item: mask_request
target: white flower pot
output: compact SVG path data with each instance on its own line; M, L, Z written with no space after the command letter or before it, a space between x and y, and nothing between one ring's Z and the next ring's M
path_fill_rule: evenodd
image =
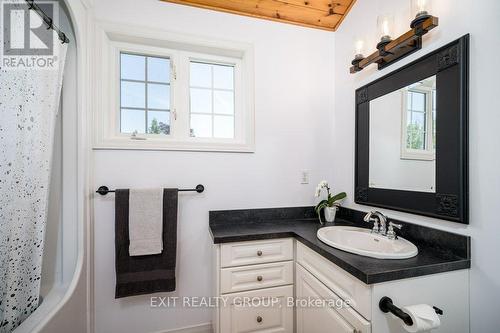
M335 220L336 210L337 212L337 207L335 206L333 207L325 207L324 210L325 220L328 222L332 222Z

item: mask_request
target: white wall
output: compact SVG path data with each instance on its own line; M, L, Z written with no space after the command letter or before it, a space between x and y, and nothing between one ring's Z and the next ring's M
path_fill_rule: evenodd
M199 296L210 295L212 291L211 264L211 240L208 229L208 210L307 205L314 203L314 188L320 179L327 178L332 173L331 153L333 110L334 34L327 32L165 3L154 0L141 1L140 7L135 0L97 0L95 4L95 19L129 24L131 30L135 25L220 39L253 43L255 56L256 153L235 153L147 151L94 151L94 186L105 185L115 188L165 186L192 187L199 183L206 185L206 192L202 194L184 193L179 196L177 291L172 296ZM114 268L114 196L95 197L94 246L95 332L152 332L211 322L211 314L209 310L177 309L150 309L150 296L143 296L114 300L115 277ZM300 185L300 170L311 171L310 185Z
M402 106L403 94L406 94L406 90L398 90L380 97L370 102L370 118L369 123L370 128L369 139L370 144L369 157L369 187L391 189L415 191L435 192L435 160L425 160L405 159L401 158L402 126Z
M336 155L342 157L333 160L334 186L349 193L347 206L367 211L370 207L353 204L354 172L354 90L359 87L467 33L471 33L470 70L470 164L470 226L463 226L439 220L386 210L382 210L391 217L472 236L471 305L471 332L490 332L497 331L500 324L498 313L500 306L500 266L497 261L500 250L500 226L496 212L500 195L500 179L498 175L500 164L498 125L500 118L496 98L498 91L499 66L490 64L491 57L500 53L500 45L498 41L500 4L497 0L485 0L472 3L464 1L442 0L435 0L433 14L439 17L441 25L424 37L424 49L381 71L377 71L375 65L353 76L347 72L354 53L352 45L354 36L367 36L367 45L374 46L376 42L375 30L377 14L389 11L395 14L398 35L407 29L407 25L410 19L409 10L409 1L395 0L358 0L353 8L335 35L335 114L334 118L335 148Z

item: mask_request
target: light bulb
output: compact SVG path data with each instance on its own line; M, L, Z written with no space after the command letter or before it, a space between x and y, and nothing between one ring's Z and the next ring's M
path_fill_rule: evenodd
M426 5L426 1L424 0L417 0L417 8L419 12L424 12L426 8L425 5Z
M383 35L388 36L390 36L389 24L387 20L384 20L382 23L382 27Z
M417 18L423 16L428 15L430 11L431 4L431 0L411 0L411 5L412 15Z
M355 44L355 56L356 58L363 57L363 53L364 41L361 39L356 39Z
M381 42L386 42L391 41L392 31L394 24L394 18L393 16L389 14L384 14L386 15L380 15L377 20L378 30Z
M351 73L354 73L359 71L363 69L359 66L361 62L364 58L363 52L364 50L364 39L357 36L353 39L355 55L353 61L352 59L351 63L353 66L351 69Z

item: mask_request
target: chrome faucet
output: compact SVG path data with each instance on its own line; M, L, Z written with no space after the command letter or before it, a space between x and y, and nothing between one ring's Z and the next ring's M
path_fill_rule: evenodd
M386 224L387 226L387 219L385 215L378 211L371 211L365 215L364 220L364 221L368 223L370 222L374 222L374 226L372 230L373 233L381 234L382 235L386 235L387 233Z
M365 215L364 220L366 223L373 222L374 226L371 232L387 236L388 239L393 240L397 239L396 233L394 229L396 228L401 230L403 226L402 224L398 224L391 222L388 223L388 226L386 230L387 220L386 216L380 212L376 211L371 211Z

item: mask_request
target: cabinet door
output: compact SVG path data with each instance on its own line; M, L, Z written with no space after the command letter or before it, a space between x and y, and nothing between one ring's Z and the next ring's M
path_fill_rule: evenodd
M341 299L301 266L296 264L296 329L297 333L367 333L371 332L370 323L365 320L351 308L340 308L340 304Z
M223 296L227 302L220 310L220 333L259 333L293 333L293 307L287 305L289 298L293 297L293 286L284 286L227 295Z
M371 321L371 288L357 279L322 256L301 243L297 242L296 251L298 265L299 264L319 280L329 289L342 299L349 302L351 307L353 308L365 318Z

